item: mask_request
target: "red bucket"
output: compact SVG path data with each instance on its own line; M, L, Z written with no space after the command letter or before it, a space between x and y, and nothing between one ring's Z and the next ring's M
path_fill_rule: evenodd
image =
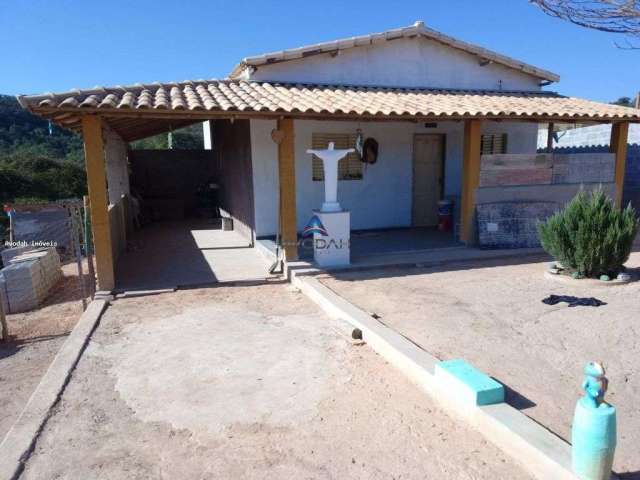
M453 218L453 202L450 200L442 200L438 202L438 230L447 232L452 230Z

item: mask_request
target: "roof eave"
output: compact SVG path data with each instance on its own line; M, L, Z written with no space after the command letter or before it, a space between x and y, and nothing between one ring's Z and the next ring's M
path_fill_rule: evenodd
M497 120L545 121L552 120L572 122L578 121L599 122L621 122L640 123L640 116L627 115L623 116L615 115L574 115L549 113L521 114L516 113L458 114L453 115L444 113L428 115L424 114L393 113L389 114L377 113L368 113L360 114L344 112L317 112L294 109L287 111L210 110L169 110L75 107L39 107L27 106L28 110L37 115L44 115L72 113L77 116L98 114L113 118L120 117L153 118L164 119L173 117L178 118L248 118L267 117L278 118L284 116L295 118L321 117L326 118L361 118L373 120L441 120L439 121L474 119ZM55 123L55 115L51 118Z

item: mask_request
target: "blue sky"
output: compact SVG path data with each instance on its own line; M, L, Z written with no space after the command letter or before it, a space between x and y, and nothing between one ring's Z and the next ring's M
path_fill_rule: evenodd
M545 15L525 0L477 0L367 1L331 0L317 1L113 0L4 0L0 12L0 94L34 93L145 82L209 78L223 78L242 57L329 40L409 25L419 18L436 30L514 57L560 74L561 82L549 88L566 94L604 101L614 100L621 96L633 96L640 88L640 51L616 49L614 35L584 29Z

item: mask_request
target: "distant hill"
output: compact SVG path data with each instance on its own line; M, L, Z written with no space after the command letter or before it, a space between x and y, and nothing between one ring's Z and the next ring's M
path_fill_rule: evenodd
M0 95L0 202L5 203L29 199L52 200L82 196L86 191L86 185L82 139L80 135L64 130L24 110L13 96ZM173 132L173 147L179 149L202 148L202 127L198 124ZM131 148L168 149L167 134L162 134L132 143Z
M56 126L52 126L50 135L49 128L49 122L33 115L22 108L14 97L0 95L0 158L6 159L8 157L25 154L32 155L44 155L51 159L64 160L71 160L77 163L83 163L82 140L79 136Z
M0 202L5 203L27 198L43 201L82 196L86 190L86 182L83 165L82 141L79 136L54 126L50 130L48 121L36 117L22 109L14 97L0 95Z

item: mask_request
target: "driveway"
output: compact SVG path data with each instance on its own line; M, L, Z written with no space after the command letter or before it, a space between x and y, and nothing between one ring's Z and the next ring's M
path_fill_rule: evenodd
M184 290L162 295L117 300L107 309L55 411L48 422L24 471L23 479L61 478L68 479L275 479L331 478L394 479L521 479L528 478L511 460L475 432L445 416L421 391L364 345L353 344L342 324L329 319L299 293L286 284L274 283L255 286L220 286L215 288Z
M597 360L605 364L610 382L607 400L618 408L618 442L614 469L628 478L640 478L640 409L637 404L640 393L640 329L638 322L640 282L619 286L587 286L581 283L565 284L544 278L546 262L514 258L510 261L500 260L455 263L436 268L410 268L340 273L320 279L324 284L354 304L378 317L382 322L409 338L440 359L464 358L509 387L508 402L566 439L570 439L571 425L576 400L581 396L582 369L588 361ZM551 294L598 298L608 304L600 307L568 307L566 303L549 306L540 301ZM640 269L640 253L635 252L626 265L638 273Z

